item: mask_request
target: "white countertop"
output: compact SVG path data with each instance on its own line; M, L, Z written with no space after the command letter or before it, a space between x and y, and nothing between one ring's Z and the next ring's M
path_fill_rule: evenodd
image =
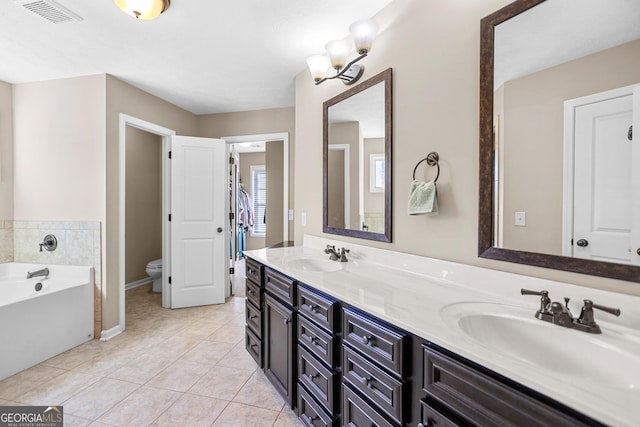
M443 347L552 398L603 423L613 426L637 426L640 419L640 383L635 383L635 378L640 378L640 363L632 364L633 375L626 376L622 384L604 385L600 378L565 369L561 372L548 366L539 366L471 339L454 327L443 313L452 312L464 302L508 305L514 309L530 311L532 318L539 305L539 296L520 296L520 289L547 290L552 301L562 301L565 296L576 302L569 305L574 313L579 313L582 299L592 299L594 303L621 308L622 315L618 318L602 312L596 312L596 319L604 332L597 339L604 340L628 336L634 338L629 342L624 342L625 349L640 360L640 298L568 284L358 245L346 244L315 236L305 236L304 246L299 246L245 251L247 256L349 304L361 309L420 337ZM298 268L292 261L299 259L329 259L323 252L326 244L335 244L337 248L344 246L350 250L348 263L337 263L333 272L321 272ZM572 353L562 336L576 340L583 335L587 339L590 334L546 323L555 337L546 344L551 350ZM575 353L576 362L589 357L589 363L610 364L605 351L589 354Z

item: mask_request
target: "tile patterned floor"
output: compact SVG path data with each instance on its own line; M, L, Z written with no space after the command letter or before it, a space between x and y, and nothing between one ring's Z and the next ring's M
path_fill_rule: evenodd
M65 426L252 426L298 426L302 425L268 381L244 348L244 297L231 297L222 305L173 310L161 308L161 296L150 292L150 284L126 292L127 331L106 342L94 340L77 347L0 382L0 405L64 405Z

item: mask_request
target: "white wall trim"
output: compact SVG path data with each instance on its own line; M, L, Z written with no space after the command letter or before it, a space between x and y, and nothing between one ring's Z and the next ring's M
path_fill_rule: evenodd
M289 241L289 222L288 218L289 204L289 200L290 196L289 191L289 172L290 168L289 159L289 132L282 132L280 133L276 133L245 135L220 137L228 144L243 142L266 141L283 141L283 225L283 241Z
M125 261L125 251L126 219L125 215L126 199L126 127L131 126L147 132L162 136L163 173L163 239L163 258L170 259L170 224L166 221L170 204L170 166L168 155L170 148L170 137L176 134L176 131L121 113L119 117L119 204L120 208L119 219L119 278L119 325L101 333L108 339L125 330ZM170 296L168 278L170 271L164 270L163 275L163 307L170 306ZM165 266L170 265L166 261Z
M145 284L153 282L153 278L147 277L133 282L127 283L125 286L125 290L128 290L136 288L145 285Z
M121 325L116 325L116 326L110 329L105 331L101 331L100 341L107 341L111 339L120 334L124 330L119 326Z

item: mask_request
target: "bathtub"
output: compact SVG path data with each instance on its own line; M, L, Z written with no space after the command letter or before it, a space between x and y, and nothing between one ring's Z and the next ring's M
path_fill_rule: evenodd
M48 359L93 338L94 319L93 268L81 266L68 266L14 263L1 263L0 268L0 380ZM38 277L27 279L27 273L42 269L47 266L50 271L48 278Z

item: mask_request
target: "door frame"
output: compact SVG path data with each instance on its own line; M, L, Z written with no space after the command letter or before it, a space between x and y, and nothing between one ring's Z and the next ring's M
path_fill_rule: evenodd
M579 107L615 98L619 98L625 96L633 95L634 89L640 87L638 84L634 84L573 99L564 102L563 156L563 207L562 230L562 256L573 257L573 247L570 242L573 237L574 190L574 150L575 142L574 138L575 132L575 111Z
M289 171L290 167L289 162L289 132L281 132L279 133L257 134L249 135L227 136L219 138L225 141L227 149L227 157L229 157L230 151L230 144L246 142L266 141L267 145L270 141L283 141L283 223L283 243L289 240L289 190ZM227 176L229 176L230 166L227 164Z
M163 218L162 241L163 260L170 259L170 223L166 219L170 209L170 164L168 156L171 144L171 136L176 135L176 131L123 113L119 113L119 204L120 208L119 219L119 332L123 332L125 328L125 274L126 252L125 242L126 228L126 127L130 126L162 137L162 212ZM169 291L168 278L170 274L169 263L163 261L162 291L162 307L171 307L171 296Z

